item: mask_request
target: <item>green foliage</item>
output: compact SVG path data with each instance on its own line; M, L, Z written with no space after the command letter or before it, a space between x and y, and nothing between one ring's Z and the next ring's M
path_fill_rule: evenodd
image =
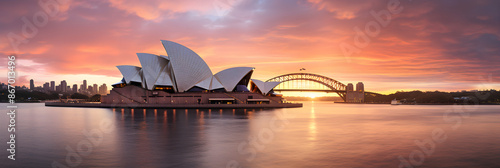
M75 93L71 95L70 98L73 99L88 99L90 98L86 95L78 93Z
M387 95L375 94L365 94L365 102L370 103L390 103L392 99L402 100L407 103L428 104L500 104L500 92L493 90L488 91L466 92L448 92L430 91L426 92L418 91L402 92L398 92L391 94Z
M37 91L21 90L16 90L15 95L16 96L15 98L16 102L36 101L43 100L58 99L57 92L55 97L51 93L50 95L46 93ZM8 92L6 89L2 89L1 91L0 89L0 101L3 102L7 102L8 96L7 98Z
M89 101L94 102L100 102L101 95L100 94L96 94L92 96L91 96Z

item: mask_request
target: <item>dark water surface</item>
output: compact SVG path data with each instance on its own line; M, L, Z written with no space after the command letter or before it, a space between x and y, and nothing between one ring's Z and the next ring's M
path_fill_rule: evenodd
M254 167L396 167L400 166L441 167L500 167L500 106L454 106L448 105L410 106L334 104L330 102L304 102L304 108L264 110L211 110L133 109L68 108L56 107L46 107L42 104L19 104L16 127L16 161L7 160L8 122L7 115L3 114L0 120L2 149L0 167L51 167L55 165L73 167L223 167L229 166ZM7 104L1 104L1 108L6 109Z

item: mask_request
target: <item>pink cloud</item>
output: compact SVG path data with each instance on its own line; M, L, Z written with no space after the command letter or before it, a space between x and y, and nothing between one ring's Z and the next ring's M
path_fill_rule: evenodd
M144 52L159 54L166 54L159 40L172 40L188 46L205 59L214 72L233 66L253 66L257 68L254 77L264 80L280 74L295 72L304 67L308 72L329 75L342 81L365 81L369 83L397 82L418 83L422 86L431 81L474 87L477 82L477 77L493 74L493 82L500 80L498 50L500 31L494 21L500 19L492 6L497 1L473 2L458 2L449 7L443 2L404 2L404 11L392 17L391 23L380 32L360 54L353 55L349 63L338 46L342 42L352 43L355 36L354 27L364 28L367 22L375 20L370 14L371 10L379 11L386 7L387 1L377 1L363 2L310 0L306 1L235 1L224 6L227 13L223 16L218 15L217 1L145 1L111 0L107 2L99 1L93 2L77 1L69 3L60 19L52 20L29 42L20 46L19 57L37 63L38 69L44 69L43 73L61 75L75 75L79 74L104 75L114 79L121 76L115 65L140 65L135 53ZM20 18L24 16L31 16L39 8L36 3L30 2L7 4L1 4L4 13L0 13L1 34L12 32L20 33L22 25ZM6 55L14 52L3 35L0 39L0 52ZM22 67L25 74L30 74L30 78L36 78L34 68ZM387 88L376 86L369 86L374 90L382 90ZM469 6L474 6L479 9L474 10Z

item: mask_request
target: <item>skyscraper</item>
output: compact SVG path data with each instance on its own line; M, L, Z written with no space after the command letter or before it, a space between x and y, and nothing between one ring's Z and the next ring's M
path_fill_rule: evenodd
M106 84L102 84L99 88L99 94L104 95L108 94L107 93L107 88Z
M74 84L72 89L73 93L77 93L78 89L77 88L77 84Z
M81 90L84 91L87 89L87 81L85 80L83 80L83 87L81 87Z
M35 89L34 82L34 81L32 78L30 81L30 90L31 90Z
M98 94L98 85L97 84L93 84L93 94Z
M43 90L47 91L51 89L50 88L49 86L50 86L48 82L47 81L44 85L43 83Z
M65 80L61 81L60 87L61 86L60 88L62 93L63 92L67 92L67 84Z
M51 81L50 84L50 90L52 91L56 91L55 86L55 81Z

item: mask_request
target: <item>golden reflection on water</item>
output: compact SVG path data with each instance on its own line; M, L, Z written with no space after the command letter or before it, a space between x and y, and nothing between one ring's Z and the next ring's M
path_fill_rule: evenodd
M155 121L157 118L157 109L154 109L154 111Z
M176 111L177 110L173 109L173 117L172 120L174 124L176 120Z
M163 113L163 122L157 122L157 110L147 110L144 122L140 115L134 118L134 109L47 108L36 104L24 104L34 108L18 114L22 122L19 122L19 138L26 154L20 155L25 157L29 155L33 161L22 167L45 167L43 158L47 158L49 165L53 160L63 163L67 155L66 146L74 148L85 138L80 131L98 129L101 119L111 119L115 128L113 132L105 134L101 145L93 148L93 152L89 156L82 157L83 161L80 167L225 167L229 160L237 160L242 167L397 167L399 163L398 156L400 155L407 159L413 150L421 150L414 141L432 138L432 129L443 128L449 137L446 142L436 144L434 155L425 158L424 167L498 167L500 147L500 134L494 133L500 131L499 106L479 106L477 111L471 111L469 118L464 118L461 126L456 130L450 129L454 124L443 120L443 114L453 106L402 106L335 104L323 102L308 103L302 108L263 110L220 110L220 118L215 110L213 119L209 119L212 110L197 110L189 110L189 121L182 119L184 115L176 115L176 110L169 111L160 109ZM290 114L287 118L288 123L282 130L269 132L271 119L282 113ZM246 144L243 149L256 150L256 157L250 162L246 162L251 154L238 152L238 148L241 143ZM282 124L284 120L278 120L276 126ZM254 143L261 146L262 150L255 147ZM0 123L4 123L6 119L0 118Z
M308 139L313 141L316 140L317 133L316 122L316 115L315 111L314 106L311 106L310 118L309 123L309 137ZM314 100L312 103L314 104Z
M167 124L167 110L164 110L163 116L164 114L163 119L163 124L165 128Z
M205 126L204 114L203 110L199 116L199 122L200 130L203 130ZM198 114L198 109L197 112Z

